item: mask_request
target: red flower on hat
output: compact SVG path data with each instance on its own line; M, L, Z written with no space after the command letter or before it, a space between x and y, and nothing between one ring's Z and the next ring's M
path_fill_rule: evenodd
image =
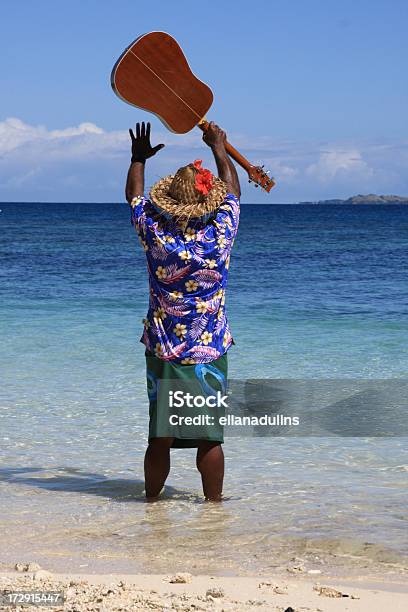
M196 190L206 195L212 189L213 185L213 176L211 172L207 169L201 168L202 160L194 160L193 165L198 171L195 178L195 186Z

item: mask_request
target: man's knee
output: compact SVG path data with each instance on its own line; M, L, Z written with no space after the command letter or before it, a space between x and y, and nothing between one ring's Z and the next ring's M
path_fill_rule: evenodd
M151 438L149 439L148 448L149 450L154 451L161 452L169 450L172 445L174 438L170 437L161 437L159 438Z
M214 448L219 447L221 451L222 450L222 446L220 442L216 441L210 441L202 440L204 441L200 441L198 447L198 451L200 454L204 454L210 451Z
M209 462L213 464L223 460L223 453L222 446L220 442L212 441L203 441L199 443L197 453L196 460L196 464L197 468L201 473L205 464Z

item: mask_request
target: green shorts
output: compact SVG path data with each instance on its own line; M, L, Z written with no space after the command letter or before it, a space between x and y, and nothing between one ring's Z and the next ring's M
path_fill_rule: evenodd
M149 398L149 438L174 437L172 448L195 448L199 446L200 441L224 443L224 430L223 425L219 423L219 417L225 415L225 410L222 404L218 405L220 398L226 395L228 367L227 352L212 362L203 364L185 365L178 363L172 363L158 358L146 350L145 354L146 363L147 390Z

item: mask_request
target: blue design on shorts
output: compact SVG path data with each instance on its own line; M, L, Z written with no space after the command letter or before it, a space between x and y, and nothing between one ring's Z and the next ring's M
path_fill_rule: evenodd
M197 364L195 367L195 373L204 393L206 396L213 395L219 390L223 393L226 393L226 380L224 374L214 366L205 362L204 364ZM214 388L210 383L208 379L214 377L219 383L221 389Z
M146 371L147 385L147 389L148 397L150 401L153 401L157 399L157 378L153 372L149 370Z

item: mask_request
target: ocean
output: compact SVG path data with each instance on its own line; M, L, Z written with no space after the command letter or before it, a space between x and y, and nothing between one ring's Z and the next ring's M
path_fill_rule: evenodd
M219 505L204 504L193 450L172 450L172 469L164 498L154 505L143 502L143 462L148 420L141 321L147 311L147 281L144 256L130 222L128 207L123 204L2 204L0 208L0 377L0 529L0 563L37 560L49 569L79 571L166 572L170 570L213 573L242 573L278 571L301 561L308 567L342 573L401 572L408 559L407 519L408 461L407 437L302 436L226 437L224 448L226 457L225 502ZM407 291L408 207L401 205L373 206L243 205L238 236L232 254L226 304L235 344L228 353L231 378L296 379L405 379L408 368L408 312Z

